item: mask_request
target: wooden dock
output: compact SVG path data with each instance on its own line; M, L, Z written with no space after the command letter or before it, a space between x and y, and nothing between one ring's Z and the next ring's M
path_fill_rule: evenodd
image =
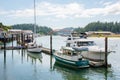
M23 49L27 49L25 47L21 46L13 46L15 47L10 46L5 48L7 50L14 50ZM1 49L4 49L4 47L1 47Z
M42 52L49 54L51 53L49 52L51 52L49 48L41 47L42 48Z
M42 52L46 53L47 54L51 55L54 54L52 53L56 51L53 49L52 52L51 54L51 49L43 47L42 48Z
M13 46L15 47L10 46L5 48L7 50L16 50L23 49L27 49L27 47L21 46ZM42 51L43 52L47 54L51 54L51 50L49 48L41 47ZM0 46L0 49L4 49L3 45L1 48Z

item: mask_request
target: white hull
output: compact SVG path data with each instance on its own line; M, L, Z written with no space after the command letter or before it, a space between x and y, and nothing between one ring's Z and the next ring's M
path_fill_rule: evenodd
M92 61L104 61L105 59L105 52L101 52L89 51L82 51L81 54L83 57L88 59ZM108 54L109 54L109 53L108 52Z
M40 53L41 52L41 48L37 47L35 48L28 48L27 51L29 52Z

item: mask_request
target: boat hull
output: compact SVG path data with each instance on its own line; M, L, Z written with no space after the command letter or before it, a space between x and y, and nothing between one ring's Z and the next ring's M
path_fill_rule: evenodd
M27 51L29 52L36 53L40 53L41 52L41 48L37 47L38 48L28 48Z
M92 61L104 61L105 59L105 52L102 52L98 51L100 52L90 51L82 51L81 54L83 57ZM109 56L109 51L108 54Z
M67 66L75 68L84 68L89 67L89 61L87 60L80 60L76 61L68 60L64 58L60 57L56 55L54 55L54 56L56 60L57 61Z

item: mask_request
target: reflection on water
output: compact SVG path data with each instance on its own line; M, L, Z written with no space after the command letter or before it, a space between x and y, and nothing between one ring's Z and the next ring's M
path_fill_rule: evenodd
M54 57L46 54L44 53L38 54L30 53L23 49L17 50L9 50L3 51L5 50L0 50L0 80L120 80L120 64L118 64L119 60L120 60L119 55L120 57L119 51L120 53L120 45L119 43L116 49L116 53L114 54L110 54L109 59L109 61L112 65L112 67L107 69L107 70L104 68L94 68L76 69L72 69L64 66L56 62L55 61ZM53 44L53 48L59 49L63 42L62 40L64 40L63 36L61 41L60 39L61 37L53 37ZM115 39L114 44L116 44L120 41L119 39ZM110 43L111 41L111 45L113 44L113 40L111 38ZM42 36L42 38L44 42L44 38ZM54 47L55 45L58 47ZM47 38L46 36L45 39Z
M67 80L87 80L87 79L84 74L88 72L88 68L86 69L80 69L76 70L71 68L69 68L65 66L60 64L61 63L55 62L53 69L59 73L61 73L64 79Z
M100 68L91 68L79 69L75 69L69 68L63 65L58 62L55 62L54 67L53 66L54 71L58 71L57 72L62 74L63 78L66 80L114 80L114 76L113 78L112 75L113 77L112 72L110 69Z
M6 75L7 70L6 65L6 50L4 50L4 68L3 72L4 70L4 75L3 75L5 80L7 80L7 75L6 77L7 73Z
M41 61L39 62L42 63L42 54L40 53L41 54L32 53L28 52L27 54L29 58L30 57L33 63L34 61L36 64L36 60L37 60Z

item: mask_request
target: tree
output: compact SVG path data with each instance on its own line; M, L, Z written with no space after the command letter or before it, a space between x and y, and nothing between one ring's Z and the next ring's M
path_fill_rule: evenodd
M83 28L81 28L79 27L74 30L75 31L79 32L84 31L84 32L89 31L110 31L116 33L120 33L120 22L114 22L116 23L112 22L107 23L109 22L104 22L96 21L98 22L94 22L90 23Z
M11 26L6 26L1 23L0 24L0 28L4 29L2 30L8 31L8 29L11 29Z

